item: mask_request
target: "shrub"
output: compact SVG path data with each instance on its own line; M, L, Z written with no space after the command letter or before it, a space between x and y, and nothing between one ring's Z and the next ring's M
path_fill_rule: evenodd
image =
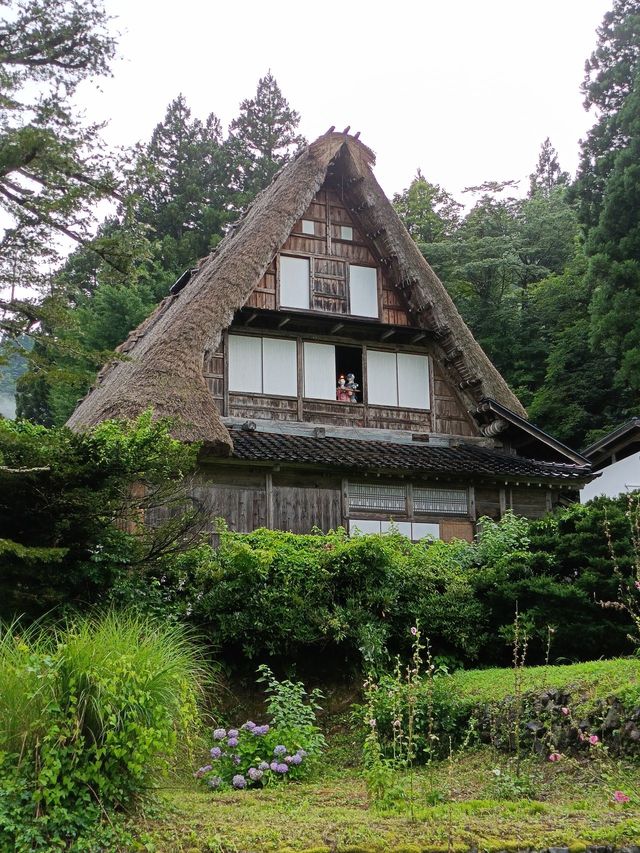
M326 745L325 740L316 722L316 712L321 709L318 704L321 694L316 689L308 695L302 683L289 680L278 681L266 664L258 667L259 681L265 683L267 713L271 724L258 725L249 720L237 729L217 727L213 733L214 742L208 763L198 769L194 776L213 789L259 787L281 780L295 780L307 776Z
M182 628L157 625L143 618L111 613L99 618L83 618L50 632L36 626L22 633L16 624L5 629L0 640L0 776L3 794L0 803L0 849L61 849L79 837L94 833L106 813L133 808L138 798L152 787L196 730L200 687L204 674L195 650Z

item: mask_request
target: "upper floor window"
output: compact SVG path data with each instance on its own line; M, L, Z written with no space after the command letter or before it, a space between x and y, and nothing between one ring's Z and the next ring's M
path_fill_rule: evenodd
M280 307L336 313L377 319L379 315L378 284L378 275L376 267L350 264L343 260L312 257L299 257L291 255L281 254L279 259L280 281Z
M228 382L230 391L297 397L297 348L295 340L235 335L229 335L229 377Z
M374 350L368 349L367 354L367 364L368 400L369 404L422 409L429 409L430 401L428 356Z

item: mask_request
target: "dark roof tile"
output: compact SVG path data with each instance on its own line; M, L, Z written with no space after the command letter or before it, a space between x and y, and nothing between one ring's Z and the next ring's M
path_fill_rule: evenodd
M472 444L444 446L415 445L328 437L322 438L296 435L237 431L233 430L233 456L237 459L323 466L362 470L390 471L405 470L435 474L466 475L518 477L549 480L584 480L592 478L590 466L550 463L511 455Z

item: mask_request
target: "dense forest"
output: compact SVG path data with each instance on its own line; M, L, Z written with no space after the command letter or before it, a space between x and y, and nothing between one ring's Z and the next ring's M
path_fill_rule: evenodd
M8 95L1 105L0 206L14 221L0 243L0 284L9 297L0 301L0 398L7 404L17 373L16 415L44 425L63 424L109 354L166 293L177 277L215 247L227 229L304 142L298 131L300 116L289 104L271 72L260 79L254 96L242 102L226 133L214 112L202 120L193 115L183 94L172 100L149 140L116 157L105 154L99 128L85 126L73 112L71 97L80 81L107 73L115 48L98 1L50 9L50 40L37 40L37 0L22 3L14 21L3 23L2 75ZM596 35L595 49L586 62L582 91L585 109L594 110L595 123L581 143L579 171L574 179L562 169L551 140L542 142L525 198L516 194L516 181L490 182L468 188L460 201L419 171L409 187L393 196L394 205L425 256L444 282L471 329L526 406L533 421L570 445L581 447L638 411L640 384L640 0L614 0ZM75 57L53 62L56 33L77 32ZM111 199L111 214L99 224L92 216L100 199ZM35 104L27 101L35 81L49 93ZM29 283L38 297L25 298L17 284ZM67 257L57 235L77 246ZM30 50L32 65L23 61Z

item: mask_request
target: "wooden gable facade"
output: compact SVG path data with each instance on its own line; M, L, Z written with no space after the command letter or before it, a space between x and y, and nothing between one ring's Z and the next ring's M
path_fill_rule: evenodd
M69 421L74 429L111 417L129 417L151 405L158 414L176 418L178 437L204 442L194 497L214 518L223 518L230 529L245 532L264 526L300 533L344 527L351 532L383 532L393 526L410 538L471 538L479 516L500 517L507 509L536 518L572 496L591 477L588 461L529 424L521 406L469 332L442 285L418 251L372 175L372 152L352 137L328 133L287 166L210 258L192 275L185 273L159 308L122 346L128 361L105 366L96 385Z

